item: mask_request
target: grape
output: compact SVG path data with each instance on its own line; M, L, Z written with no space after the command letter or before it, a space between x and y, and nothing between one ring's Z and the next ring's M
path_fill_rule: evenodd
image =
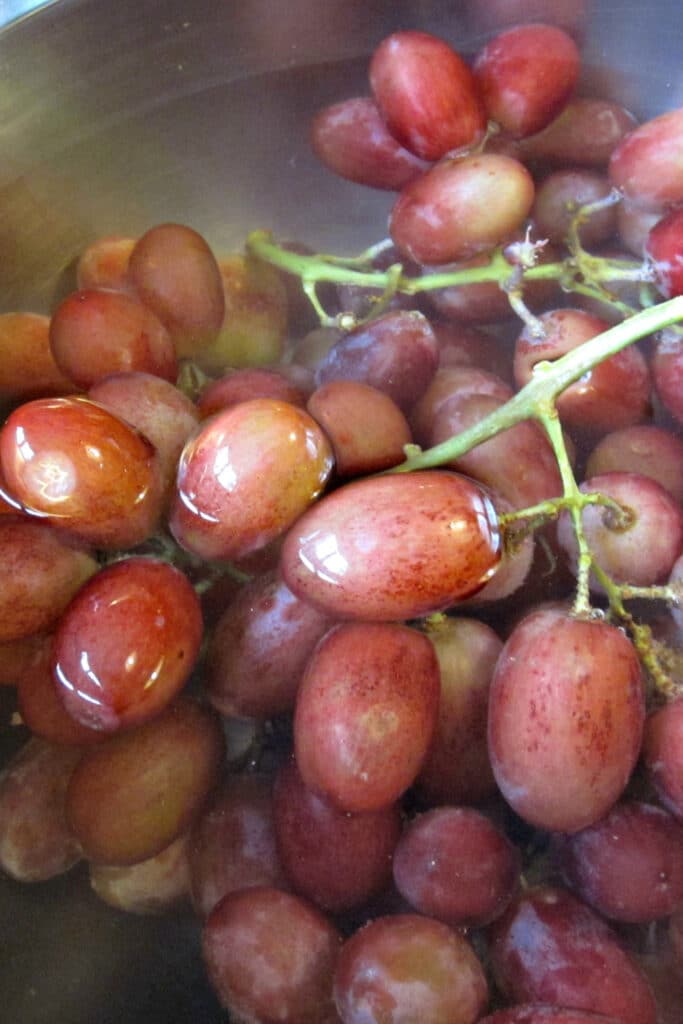
M678 332L674 330L670 331L665 330L660 333L655 346L653 362L653 372L656 389L661 401L678 423L683 423L683 391L681 386L683 381L683 340Z
M339 328L331 326L323 326L310 330L307 334L294 344L292 351L293 364L305 367L315 371L334 344L344 336L344 332Z
M345 380L334 380L319 387L310 397L307 404L308 411L321 426L332 443L337 477L351 477L377 472L398 464L404 460L404 447L413 441L408 422L396 403L383 391L357 381Z
M617 234L624 247L632 254L641 259L645 256L645 249L650 232L662 217L662 210L658 207L653 210L639 206L637 202L624 199L617 205Z
M491 960L496 981L506 995L517 1002L538 1002L593 1011L615 1017L622 1024L655 1024L655 1008L653 996L644 975L618 944L616 936L598 916L562 889L546 887L528 889L491 928Z
M639 474L650 477L667 490L678 504L683 504L683 440L664 428L649 424L642 424L616 430L604 436L589 455L584 475L588 478L619 471ZM657 373L657 357L655 357L655 377Z
M436 373L431 383L423 395L410 412L410 421L416 441L424 447L429 446L433 432L435 421L441 409L451 398L471 395L490 395L500 399L504 402L511 398L513 393L508 383L492 372L476 367L455 366L440 368Z
M81 846L69 828L65 814L65 796L70 778L81 757L79 749L54 746L38 738L31 738L6 765L0 775L0 868L20 882L43 881L68 871L82 856Z
M24 638L38 632L50 630L57 622L66 607L83 583L97 571L97 563L89 553L72 544L50 526L27 518L10 515L0 518L0 546L3 553L2 576L2 589L0 593L0 643Z
M45 396L69 394L75 390L73 382L58 366L52 353L49 337L50 321L48 317L31 313L0 313L0 348L2 355L0 366L0 398L22 401Z
M194 909L201 917L206 917L226 894L255 886L269 886L285 889L287 884L277 851L273 817L272 779L262 774L243 774L226 778L192 830L189 853L191 892Z
M187 681L199 654L203 626L199 601L188 579L174 566L149 558L126 558L106 567L83 586L64 613L56 630L52 654L53 671L66 709L80 724L112 733L139 724L157 715L176 695Z
M122 292L94 290L75 291L62 301L53 314L50 325L50 346L57 365L79 388L86 389L110 374L123 371L151 373L174 384L178 370L175 350L169 333L153 313L137 299Z
M532 215L537 236L558 244L563 243L567 237L573 218L581 207L594 203L609 196L611 189L610 183L605 176L586 170L561 170L550 174L538 185ZM616 205L611 205L592 213L579 227L579 238L584 247L590 248L610 239L615 232L616 224Z
M570 101L559 115L537 134L529 136L520 141L515 155L522 159L557 165L570 165L601 168L608 164L611 154L627 133L636 127L636 120L630 112L615 102L598 98L577 98Z
M562 492L562 482L552 448L537 423L523 421L482 443L449 464L454 469L473 478L503 498L514 509L525 508L547 499L559 496ZM436 414L428 441L429 446L438 444L480 422L505 404L503 399L497 396L482 394L457 394L443 403Z
M390 235L401 253L420 264L442 264L465 259L509 241L523 224L533 205L534 185L530 174L520 162L504 155L482 154L442 162L404 189L393 208L390 219Z
M677 109L660 115L636 128L625 136L613 152L609 164L610 182L630 199L650 208L683 201L683 109Z
M529 614L515 627L501 654L492 680L489 709L489 746L494 774L504 797L522 818L541 828L573 833L599 820L609 810L623 791L638 757L644 721L644 695L639 662L634 648L619 629L602 621L574 619L560 609L548 609Z
M517 884L520 871L520 854L508 839L486 816L471 808L440 807L418 817L411 822L399 842L394 855L393 868L395 882L399 891L416 911L451 925L481 926L493 920L503 912L510 901Z
M411 785L420 769L436 726L439 695L439 669L433 646L427 637L413 629L399 625L380 623L351 623L334 627L319 643L308 664L297 697L294 722L294 746L297 765L306 786L329 797L331 801L344 811L375 811L391 805Z
M14 640L0 643L0 685L18 687L26 679L30 679L36 670L45 665L46 661L49 657L51 638L48 634L36 633Z
M79 289L108 289L123 291L131 288L128 272L130 257L136 243L136 239L118 235L100 237L82 252L76 267L77 285Z
M485 1008L488 999L487 984L482 967L465 939L443 923L413 913L376 918L353 935L343 946L336 969L334 983L335 1001L343 1024L399 1024L419 1020L421 1024L474 1024Z
M319 159L336 174L351 181L379 189L400 190L429 168L429 164L401 145L389 132L374 101L368 97L358 97L336 103L321 110L313 120L311 130L312 147Z
M330 618L294 595L274 573L268 573L254 579L239 591L219 619L212 634L207 655L205 687L209 700L222 714L254 717L263 719L293 710L299 684L309 657L317 643L332 624Z
M18 707L23 721L33 734L57 745L78 746L82 747L102 740L106 734L78 722L67 711L58 691L58 685L52 673L52 636L46 636L42 638L42 646L37 649L32 663L24 668L18 681L17 693Z
M404 412L418 400L431 381L438 366L438 345L428 320L418 312L395 311L376 319L356 329L336 342L319 364L316 373L316 386L338 380L355 380L374 387L388 394Z
M683 210L673 210L655 223L648 235L645 248L645 255L652 264L658 289L667 299L683 293Z
M191 228L177 224L163 224L150 229L137 241L130 254L129 275L131 283L141 299L156 315L170 333L180 357L196 355L214 339L222 325L225 308L221 274L217 263L206 241Z
M643 741L643 758L647 772L661 802L668 809L680 819L683 819L683 700L679 698L652 713L647 720Z
M332 1012L332 980L341 940L335 928L320 913L296 896L267 887L255 887L229 894L215 907L205 924L202 937L203 954L210 980L221 1002L233 1019L291 1024L325 1024Z
M569 386L557 399L557 408L564 425L590 432L604 433L634 424L644 419L649 410L650 377L645 359L637 347L632 346L606 359ZM555 309L539 317L545 333L543 337L538 337L525 327L515 344L514 373L519 388L530 380L536 363L543 360L553 360L607 329L610 324L581 310L571 309Z
M134 729L117 735L86 751L71 778L67 793L67 817L70 827L82 846L86 858L97 863L118 866L138 863L159 853L191 825L216 782L224 753L224 741L220 727L213 715L188 699L180 698L159 716Z
M625 801L614 806L604 819L572 836L558 839L556 852L564 880L582 900L588 903L603 916L617 921L646 922L668 916L683 906L683 826L664 810L653 805L632 801Z
M569 98L578 79L580 58L576 45L568 34L553 26L538 24L514 27L494 37L477 56L474 67L475 78L485 104L488 116L517 137L528 136L546 127L561 110Z
M486 127L486 116L476 89L472 73L460 56L441 39L423 32L407 31L395 33L384 39L372 56L369 73L371 86L375 99L392 135L412 152L425 160L438 160L452 150L478 142Z
M294 385L278 369L254 368L245 368L240 370L231 370L216 380L209 383L202 391L197 401L197 406L202 420L239 402L259 398L271 398L287 402L294 405L305 405L306 397L302 390Z
M100 899L119 910L139 914L162 914L181 907L189 900L189 875L188 852L189 833L184 833L154 857L129 866L119 867L91 864L89 870L91 887Z
M449 618L430 629L429 634L435 649L440 669L440 699L436 730L426 759L416 780L419 789L431 803L477 803L497 791L487 747L487 717L490 681L503 644L491 627L473 618Z
M466 478L450 473L426 471L404 475L370 478L354 482L324 498L297 521L284 541L280 570L291 591L335 617L392 621L417 617L444 609L481 588L492 576L501 558L501 544L495 511L488 497Z
M161 512L162 494L161 470L152 444L121 419L95 403L79 397L36 400L22 405L9 416L0 434L0 455L2 470L12 494L31 512L55 524L84 541L104 549L131 547L147 539L154 531Z
M439 347L439 369L455 366L479 367L505 379L511 377L511 367L506 346L500 344L498 339L482 330L458 322L445 319L432 320L432 325Z
M170 496L171 489L175 482L178 460L185 444L200 422L197 410L191 401L177 388L162 378L150 374L130 372L114 374L99 381L89 390L88 397L128 422L153 443L156 451L166 495Z
M237 254L222 259L218 262L225 311L219 331L215 338L193 355L197 363L207 374L220 373L228 366L236 368L262 365L277 361L282 354L287 324L287 291L279 272L268 265L248 257Z
M638 586L646 586L667 580L675 562L683 549L683 510L663 487L651 478L634 473L611 472L604 475L587 479L579 489L584 493L600 493L616 501L627 513L629 521L625 527L616 523L614 511L598 505L590 505L581 512L584 532L597 564L614 580ZM558 524L558 540L575 569L578 555L575 535L567 514L563 513ZM591 587L599 593L603 590L599 580L591 576Z
M305 411L285 402L272 399L255 399L224 410L206 422L183 450L178 467L177 488L170 516L170 528L177 541L186 549L206 559L238 559L258 550L287 530L321 492L333 468L333 456L329 443L316 423Z
M306 787L293 759L279 770L274 795L274 816L278 850L285 872L295 890L324 910L335 913L357 907L384 891L391 879L391 859L401 833L401 813L398 803L378 810L355 813L342 812L329 801Z

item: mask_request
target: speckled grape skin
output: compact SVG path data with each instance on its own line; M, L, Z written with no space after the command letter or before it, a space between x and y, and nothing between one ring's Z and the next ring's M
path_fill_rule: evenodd
M432 642L419 631L398 624L365 623L345 623L329 631L314 651L299 689L294 719L295 758L304 783L315 792L324 794L341 810L355 812L380 810L394 803L413 782L423 762L436 727L440 687L438 662Z
M477 592L492 576L501 558L501 541L495 510L489 498L472 481L453 473L437 470L359 480L329 495L304 514L289 533L283 545L281 567L285 582L294 593L337 617L391 622L423 616L445 609L459 599Z
M489 746L494 775L505 798L522 818L541 828L573 833L600 819L618 799L628 780L640 750L645 711L641 671L635 650L622 631L604 622L576 620L560 610L550 609L531 614L516 627L502 651L491 685L489 709Z

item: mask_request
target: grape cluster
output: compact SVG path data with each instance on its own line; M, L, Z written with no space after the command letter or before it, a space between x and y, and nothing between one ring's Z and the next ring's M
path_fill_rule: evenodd
M323 109L312 122L312 149L334 173L363 185L397 192L387 238L359 257L326 257L256 232L242 253L217 260L205 239L184 224L158 224L139 238L100 238L79 258L76 287L51 313L0 315L0 391L8 412L0 433L0 542L4 556L0 624L0 684L16 688L16 715L27 741L0 773L0 868L18 882L49 881L85 860L94 893L116 908L146 915L190 906L199 919L207 976L231 1019L264 1024L672 1024L683 1015L683 612L683 333L683 111L670 111L641 126L616 102L575 96L581 59L574 38L558 27L531 23L495 35L470 64L443 40L416 30L383 40L369 63L369 92Z

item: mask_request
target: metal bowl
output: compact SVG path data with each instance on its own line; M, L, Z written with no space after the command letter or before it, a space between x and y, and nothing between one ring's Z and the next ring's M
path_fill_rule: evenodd
M683 104L683 75L679 58L683 35L683 8L673 2L530 0L209 0L64 0L39 7L25 0L5 0L0 13L7 21L0 34L0 311L25 310L48 312L71 278L73 262L85 245L104 233L138 234L159 221L181 221L203 232L217 251L239 250L249 229L267 227L283 238L303 240L320 250L354 252L383 236L392 196L336 180L319 166L308 148L307 127L311 116L322 104L366 91L367 56L384 35L398 28L419 28L442 35L467 54L502 25L533 18L568 25L583 45L583 91L616 97L642 118ZM188 915L160 920L128 917L103 905L89 891L86 874L77 870L61 880L31 887L0 879L0 1018L14 1024L155 1024L211 1024L226 1019L203 977L196 924ZM5 752L16 745L19 730L3 726Z

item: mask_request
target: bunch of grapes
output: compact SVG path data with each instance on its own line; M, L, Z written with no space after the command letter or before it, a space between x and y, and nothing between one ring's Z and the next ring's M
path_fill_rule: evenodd
M368 94L321 110L312 127L313 149L332 171L359 184L398 192L386 239L357 258L331 257L254 232L244 253L217 260L205 239L183 224L158 225L139 238L100 238L79 258L77 287L47 316L19 312L0 316L0 390L8 411L0 436L0 526L4 579L0 602L0 683L17 688L14 724L32 734L0 774L0 868L19 882L46 881L85 861L93 889L108 904L141 915L193 907L210 984L233 1020L266 1024L670 1024L683 1014L683 703L681 657L683 546L683 269L683 111L670 111L641 126L614 101L575 97L581 57L571 36L557 27L531 23L496 35L469 64L443 40L414 30L390 35L371 56Z

